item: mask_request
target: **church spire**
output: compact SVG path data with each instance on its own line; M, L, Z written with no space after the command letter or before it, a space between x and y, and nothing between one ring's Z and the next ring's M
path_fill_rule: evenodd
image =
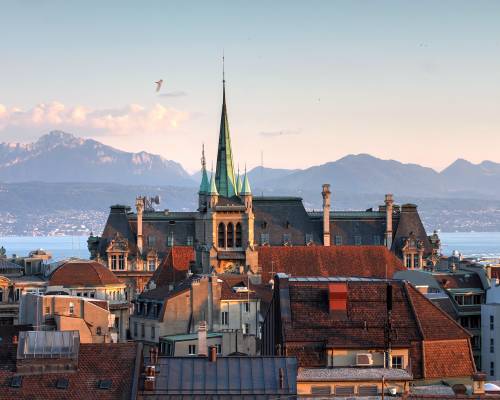
M234 170L231 146L230 135L226 106L225 85L224 56L223 57L223 99L218 146L215 180L219 195L226 197L231 197L235 196L237 191Z
M209 185L206 167L205 153L204 150L204 143L202 146L202 153L201 162L202 168L201 170L202 178L199 191L199 194L207 194L209 191Z

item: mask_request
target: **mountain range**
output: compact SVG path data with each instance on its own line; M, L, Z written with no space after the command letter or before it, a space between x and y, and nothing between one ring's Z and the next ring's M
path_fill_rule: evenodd
M393 193L400 196L458 198L479 198L500 199L500 164L488 160L476 165L460 158L441 172L416 164L407 164L392 160L383 160L367 154L346 155L338 160L304 169L277 169L257 167L249 171L250 182L256 193L273 194L298 194L319 191L323 183L330 183L334 192L356 195ZM36 181L44 182L113 183L128 185L152 185L196 188L200 179L200 173L190 175L179 163L154 154L143 152L134 153L122 151L90 139L82 139L61 131L54 131L40 137L36 142L29 144L0 143L0 182L13 183Z

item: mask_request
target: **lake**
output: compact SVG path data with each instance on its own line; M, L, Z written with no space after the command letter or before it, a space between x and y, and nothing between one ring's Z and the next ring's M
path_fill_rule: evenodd
M6 248L8 255L15 254L21 256L26 255L32 250L41 248L52 253L54 262L65 258L72 257L89 258L89 253L87 249L87 236L60 236L38 237L26 237L10 236L10 237L0 237L0 245ZM440 236L442 244L442 251L445 255L449 255L455 250L460 251L464 256L477 257L500 257L500 232L440 232Z

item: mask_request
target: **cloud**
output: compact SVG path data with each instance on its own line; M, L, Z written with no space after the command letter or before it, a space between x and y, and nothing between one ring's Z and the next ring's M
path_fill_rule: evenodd
M160 97L182 97L187 96L187 93L183 91L174 91L170 92L167 92L159 94Z
M174 130L189 117L188 113L174 108L156 104L149 108L136 104L130 104L122 108L114 109L93 109L79 105L69 107L58 101L39 104L29 110L24 110L14 107L10 108L0 103L0 131L21 133L37 133L45 130L60 129L84 131L86 135L95 136L109 135L116 136L136 134L145 134L164 133Z
M284 129L286 130L273 131L261 132L259 134L264 137L274 137L281 136L298 135L302 133L301 129L292 130L288 130Z

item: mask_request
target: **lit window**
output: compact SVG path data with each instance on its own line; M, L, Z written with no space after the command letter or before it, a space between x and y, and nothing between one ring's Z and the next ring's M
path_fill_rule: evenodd
M223 311L225 312L222 312L222 325L228 325L229 323L229 313L227 311Z
M360 235L355 235L354 238L355 245L361 245L362 243L362 239Z
M399 356L399 355L397 356L392 356L392 368L401 369L403 369L403 356Z
M188 348L188 354L191 355L196 355L196 345L189 345Z

